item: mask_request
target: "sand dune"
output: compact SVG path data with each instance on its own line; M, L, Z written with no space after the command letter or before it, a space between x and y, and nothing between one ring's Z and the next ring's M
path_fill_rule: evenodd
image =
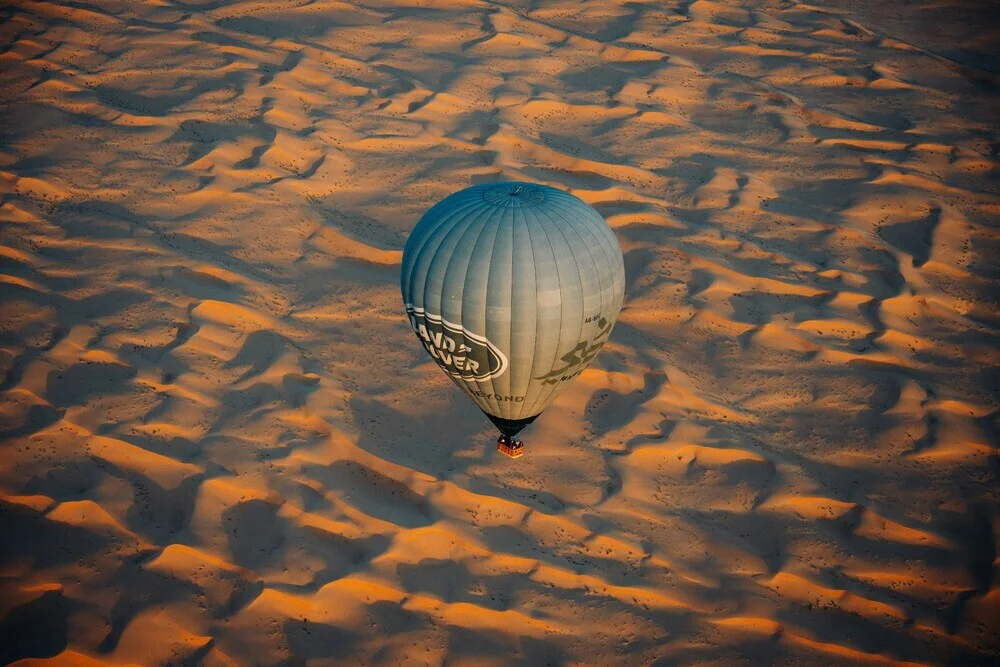
M1000 660L997 463L1000 369L999 21L991 3L735 2L196 1L130 2L7 2L0 25L0 662L191 664L985 664ZM456 189L498 179L532 180L569 190L604 214L624 249L628 283L621 321L596 361L525 434L529 454L515 462L497 456L490 425L413 342L398 296L399 262L407 233L430 205Z

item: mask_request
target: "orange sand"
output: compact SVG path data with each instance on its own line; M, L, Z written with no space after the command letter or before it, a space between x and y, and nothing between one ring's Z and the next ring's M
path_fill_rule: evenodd
M983 663L1000 660L998 425L1000 386L999 21L989 2L722 2L200 1L80 1L0 4L0 662L47 657L61 664L793 664ZM414 343L401 309L397 278L405 235L428 206L456 189L495 179L529 179L569 190L604 213L625 251L628 284L622 320L596 363L525 434L528 454L515 463L496 454L490 425Z

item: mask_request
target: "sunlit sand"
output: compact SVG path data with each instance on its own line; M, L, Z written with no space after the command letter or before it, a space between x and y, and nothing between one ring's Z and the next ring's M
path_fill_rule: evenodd
M29 658L65 664L639 665L654 664L984 664L1000 660L998 465L1000 313L1000 17L990 2L510 2L7 2L0 11L0 664ZM495 428L431 361L412 334L399 294L400 261L408 233L431 205L461 188L499 179L535 182L566 190L601 212L625 256L625 306L602 353L523 434L526 454L515 461L497 453Z

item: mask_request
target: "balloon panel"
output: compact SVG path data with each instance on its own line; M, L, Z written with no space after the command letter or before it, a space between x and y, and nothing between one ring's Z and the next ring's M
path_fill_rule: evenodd
M543 185L505 182L473 186L445 198L428 211L413 230L404 249L401 276L402 295L411 326L430 356L483 411L513 421L539 414L575 376L587 367L608 337L618 317L624 294L624 267L620 248L613 233L596 210L570 194Z

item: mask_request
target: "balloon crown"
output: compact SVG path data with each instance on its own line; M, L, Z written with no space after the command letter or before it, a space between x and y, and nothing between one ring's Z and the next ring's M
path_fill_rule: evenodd
M501 206L531 207L542 203L545 199L544 188L534 184L519 182L501 182L486 188L483 192L483 199L492 205Z

